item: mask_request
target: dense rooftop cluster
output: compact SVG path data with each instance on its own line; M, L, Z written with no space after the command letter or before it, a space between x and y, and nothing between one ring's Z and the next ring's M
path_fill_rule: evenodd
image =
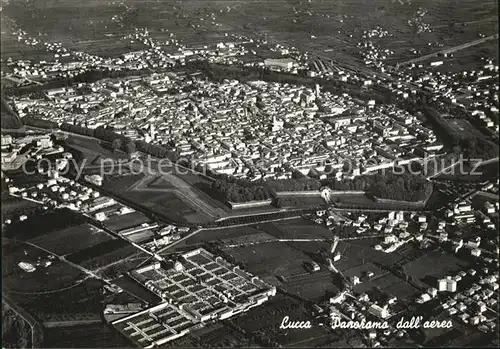
M307 174L311 167L323 174L328 164L339 177L345 160L353 160L351 175L393 166L398 158L407 161L418 158L425 153L434 153L442 147L431 130L423 126L417 118L391 105L364 104L351 98L348 94L338 95L316 88L260 81L241 83L235 80L218 83L207 81L202 74L163 73L140 77L106 80L88 84L79 84L73 88L60 88L46 91L44 99L16 98L15 103L21 115L27 115L60 123L75 123L94 128L105 125L130 138L160 144L170 144L182 156L222 173L248 178L290 178L292 168Z

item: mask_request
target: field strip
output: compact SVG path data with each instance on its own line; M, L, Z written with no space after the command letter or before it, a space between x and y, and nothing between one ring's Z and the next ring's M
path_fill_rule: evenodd
M190 204L199 209L204 213L213 218L219 216L220 212L217 212L217 208L215 208L206 203L205 201L198 197L197 193L192 190L190 185L180 178L170 174L164 174L158 178L162 178L174 186L177 189L164 188L166 189L139 188L137 187L143 184L144 180L148 178L147 176L142 180L138 183L134 184L133 187L137 190L141 191L164 192L173 192L180 195L179 199L185 198Z
M9 290L8 288L3 288L6 293L18 294L29 295L41 295L50 294L54 293L61 292L71 289L83 283L89 278L88 274L84 279L81 280L70 286L55 290L39 292L21 292Z

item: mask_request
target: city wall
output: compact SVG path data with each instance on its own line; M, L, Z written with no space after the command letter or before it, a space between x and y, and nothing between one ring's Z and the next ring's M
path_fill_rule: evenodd
M317 197L321 196L321 192L317 190L312 190L314 191L290 191L278 192L275 194L279 197L284 196L302 196Z
M227 203L230 207L233 210L238 209L251 208L267 206L271 205L272 201L272 199L267 199L265 200L258 200L243 202L239 202L239 203L227 201Z

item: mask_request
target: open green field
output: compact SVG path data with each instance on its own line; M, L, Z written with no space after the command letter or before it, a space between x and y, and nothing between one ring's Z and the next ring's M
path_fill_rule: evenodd
M136 268L142 263L148 259L150 259L150 255L138 250L136 251L140 251L132 255L127 258L120 261L112 264L101 269L98 272L99 275L105 278L112 279L119 278L123 276L122 274L128 271Z
M30 37L49 42L59 42L64 47L105 57L114 57L127 52L143 50L149 48L140 41L132 41L124 37L135 33L135 28L148 28L151 37L167 50L175 50L174 46L165 43L171 39L170 32L174 33L177 38L189 46L215 44L226 39L223 32L231 29L223 24L216 26L206 14L197 12L206 6L198 2L187 4L175 1L147 2L137 0L115 1L92 0L83 2L49 0L41 2L31 2L11 1L3 6L3 17L7 23L1 27L6 36L2 35L2 56L18 59L51 60L55 55L45 51L41 45L31 46L17 41L17 37L8 37L11 28L19 27L26 31ZM215 2L211 3L218 9L223 7Z
M458 258L452 254L435 251L427 253L418 259L408 263L404 266L405 272L422 282L426 284L430 287L436 287L438 278L455 275L458 271L469 267L470 264Z
M118 232L121 230L141 225L143 223L150 223L152 219L150 219L140 212L136 211L122 215L117 215L112 217L108 219L103 222L107 227L113 231Z
M5 197L2 197L2 205L1 209L3 220L10 219L17 219L21 215L39 210L43 207L36 202L25 200L21 198L5 195Z
M167 217L171 220L180 224L185 223L211 222L213 219L210 215L206 214L204 210L200 210L194 202L187 198L178 194L176 190L172 190L161 183L162 188L159 188L145 184L143 188L134 188L141 179L141 175L134 175L134 177L127 176L115 177L111 180L109 180L103 184L106 188L110 190L118 197L122 197L133 201L138 205L155 213Z
M241 238L258 234L265 234L278 239L329 239L333 238L333 234L325 227L315 224L310 223L306 220L302 218L293 219L276 222L258 224L250 226L246 226L230 228L205 230L186 240L186 245L198 244L209 241L224 240L232 240L239 241Z
M283 238L327 238L333 238L332 232L324 226L317 225L310 222L302 218L292 219L279 222L271 223L279 230L283 233Z
M90 270L94 270L106 267L114 263L128 258L137 254L139 250L129 243L120 239L115 240L109 240L93 246L86 248L67 256L67 259L72 262Z
M210 217L206 215L202 212L198 212L193 206L186 204L184 200L180 199L174 192L162 191L134 191L128 191L122 194L133 200L142 206L158 214L164 215L168 217L173 221L181 223L208 222L212 221Z
M265 306L253 308L244 314L231 320L249 333L265 330L267 334L270 333L277 342L283 346L302 346L327 344L338 337L330 331L319 325L319 321L314 319L304 308L302 304L295 299L282 295L277 295L267 302ZM312 328L307 330L296 331L284 329L280 329L279 325L286 314L292 319L302 319L311 321Z
M140 299L145 302L152 304L156 304L160 302L161 298L154 293L147 289L142 285L138 283L127 275L124 275L120 277L113 280L114 283L123 289L127 292L132 294Z
M184 247L193 246L211 241L217 242L225 253L233 258L236 263L243 263L245 269L272 284L282 287L288 291L309 299L319 300L327 294L332 294L339 290L338 280L324 267L320 272L311 273L305 268L305 264L315 259L317 253L328 249L330 245L329 239L333 237L332 233L324 227L312 224L303 219L293 219L278 222L259 224L251 226L203 231L186 240ZM303 242L279 242L278 239L325 239L324 242L307 241ZM351 263L358 263L358 259L354 259Z
M113 190L120 191L125 190L132 186L145 177L143 173L137 174L129 174L121 175L117 174L106 175L104 176L103 185L109 188L113 188Z
M2 24L2 55L18 58L48 59L47 54L37 46L31 46L16 42L17 38L9 35L12 19L16 26L26 30L30 36L49 42L60 42L65 47L104 56L116 56L122 53L144 49L145 45L136 41L132 42L123 37L134 33L135 28L147 28L150 36L168 52L175 47L166 44L172 31L176 38L189 47L214 44L234 39L224 34L244 35L263 38L272 43L282 43L356 65L362 65L357 44L362 38L363 31L381 27L389 32L390 36L370 39L376 44L394 51L393 62L416 57L408 51L413 48L419 49L422 55L438 50L433 45L438 42L445 47L452 47L477 39L479 33L489 36L497 32L497 2L490 0L432 0L410 1L372 0L344 0L340 1L318 0L299 2L292 0L263 1L259 0L213 0L182 2L173 0L159 1L126 0L121 2L93 0L82 2L46 0L42 2L31 2L11 1L3 7L4 24ZM419 8L428 11L420 20L431 27L431 32L417 33L415 27L409 26L408 21L414 19ZM461 57L461 64L469 64L477 59L470 54ZM493 42L489 42L488 49L497 45Z
M80 348L96 346L100 348L129 347L130 343L126 338L117 333L114 329L103 324L94 324L90 325L82 325L64 328L64 331L58 328L44 329L45 337L43 344L45 348L74 347L76 342Z
M245 226L243 227L238 227L223 229L206 230L199 233L191 237L186 240L186 245L192 245L212 241L228 239L235 239L240 237L254 234L263 233L263 231L251 226Z
M174 189L175 187L169 182L160 176L155 176L157 177L151 177L149 181L145 183L145 187L149 189Z
M225 214L227 209L223 204L218 202L196 187L195 183L204 183L208 181L197 175L178 170L172 167L159 169L157 162L144 160L143 166L137 167L135 163L128 164L124 162L126 155L121 152L114 152L95 139L73 136L67 139L67 145L76 150L84 174L104 174L103 187L110 191L119 198L132 201L153 213L167 217L172 221L182 224L191 223L202 223L211 222ZM110 159L118 161L113 163Z
M327 205L324 200L324 199L319 196L315 197L308 197L280 196L281 207L286 208L315 208Z
M387 266L390 266L404 258L396 253L387 254L373 249L373 246L369 246L358 244L355 239L353 242L339 241L336 251L341 254L341 258L335 265L342 270L348 270L354 267L367 263L376 263Z
M4 291L10 293L25 294L49 293L65 289L73 286L79 283L85 275L79 270L59 260L51 260L52 264L47 267L43 266L37 266L37 262L41 260L48 260L49 255L44 251L33 246L21 243L3 245L3 253L4 257L2 265L3 285ZM21 262L31 263L37 269L30 273L25 271L17 265Z
M22 130L23 126L22 122L16 113L12 110L2 94L0 112L1 122L1 126L2 130L7 129L17 129ZM2 87L4 83L2 78Z
M211 198L204 192L198 188L197 184L202 184L209 181L196 174L175 168L170 165L159 168L159 163L155 160L151 161L144 157L138 158L144 162L137 161L128 163L121 160L125 154L118 152L114 153L102 146L95 140L75 137L77 145L71 143L72 147L78 150L81 161L86 161L83 174L91 173L104 174L103 188L112 192L116 197L131 201L155 214L160 215L180 224L212 222L216 219L225 216L228 209L225 205ZM110 158L118 161L113 163L105 158Z
M65 145L71 149L74 149L78 155L79 164L85 169L90 169L95 168L100 169L101 164L108 165L112 162L106 159L120 160L121 159L127 159L127 155L122 152L115 152L106 144L96 139L86 137L77 135L70 135L65 141ZM118 166L114 166L114 170L118 171Z
M46 234L71 227L78 226L86 223L86 219L82 216L68 209L58 209L50 211L37 211L36 214L32 214L27 220L14 222L7 226L2 233L4 237L14 241L24 241L38 237L42 237Z
M317 0L308 2L280 1L280 6L276 6L275 2L250 1L240 2L225 17L226 22L239 29L249 28L246 32L257 32L276 42L286 43L307 51L314 51L334 59L360 65L359 48L355 46L362 38L363 31L381 27L389 32L389 36L382 38L374 37L370 39L375 44L394 51L395 62L415 57L409 53L409 49L414 48L420 49L422 55L438 50L428 43L440 42L445 47L451 47L477 39L479 33L487 36L496 33L496 21L497 5L495 1L429 0L418 1L362 0L349 0L339 1ZM427 14L422 18L423 22L430 25L433 31L417 34L415 28L408 25L408 20L413 19L419 7L427 10ZM489 46L496 47L495 42L490 42ZM331 48L328 53L323 51Z
M103 242L114 239L114 238L101 230L88 224L84 224L82 225L76 226L52 232L29 240L29 242L44 248L58 255L67 255Z
M323 298L327 294L333 294L339 290L332 273L324 269L318 272L310 273L305 267L305 263L309 263L313 260L302 252L283 242L272 242L239 247L222 248L224 252L234 258L237 263L243 262L247 271L260 277L265 281L283 288L287 291L312 300L318 300Z
M102 312L102 302L104 298L102 294L102 285L100 281L95 279L88 279L79 283L72 287L54 292L40 293L21 293L11 292L6 289L4 289L15 302L25 309L29 309L30 313L34 314L35 318L43 321L46 315L66 314L66 315L82 313L93 314L98 317ZM47 281L49 284L57 282L54 276L52 280ZM51 339L46 337L44 339Z
M304 262L309 260L306 256L295 250L283 243L275 242L252 246L229 248L223 250L228 254L234 257L238 262L243 261L248 265L247 270L251 273L262 277L271 276L280 276L284 274L288 274L291 269L300 268ZM305 272L305 268L301 271Z

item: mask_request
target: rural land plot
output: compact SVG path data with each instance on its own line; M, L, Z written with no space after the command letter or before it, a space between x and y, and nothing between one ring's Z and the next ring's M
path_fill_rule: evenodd
M44 329L44 340L43 345L47 348L59 348L64 347L68 348L76 346L82 348L89 347L110 348L123 347L121 348L131 347L130 343L125 337L118 333L111 327L105 326L101 323L98 324L82 325L67 327L63 329L55 328Z
M302 218L298 218L296 219L292 219L279 222L272 223L278 230L282 231L282 238L295 239L305 239L324 238L326 239L333 238L332 232L327 228L316 224L312 224L308 221ZM273 234L274 231L270 233Z
M147 289L136 281L132 279L132 278L125 274L125 275L119 277L114 279L113 282L127 292L133 295L139 299L149 304L156 304L160 302L161 298L154 293Z
M119 232L120 231L127 228L136 227L144 223L148 223L152 222L150 218L146 217L145 215L140 212L135 211L126 214L113 216L103 222L106 227L115 232Z
M340 253L341 257L340 260L335 262L335 267L341 271L345 272L354 268L364 268L369 269L378 264L386 267L390 267L402 259L403 257L393 253L388 254L375 250L371 247L343 241L339 241L336 252ZM375 273L376 270L368 270Z
M34 238L41 237L52 232L75 226L79 226L87 222L85 218L68 209L57 209L52 211L41 211L32 215L26 220L10 224L5 230L3 236L6 240L6 244L14 241L26 241Z
M179 176L166 173L161 176L157 175L133 174L118 177L116 174L106 176L106 180L103 185L112 191L118 197L122 197L132 201L150 211L182 224L189 223L203 223L212 222L217 218L224 216L226 213L219 203L216 202L202 191L191 186Z
M324 270L314 273L307 271L305 267L305 263L309 263L313 260L305 254L285 243L277 242L270 242L245 247L223 248L224 252L236 260L237 263L244 263L245 269L269 282L278 286L284 287L287 291L298 294L304 297L312 299L318 299L324 296L326 292L334 292L339 290L334 282L334 278L330 271Z
M58 314L64 315L81 314L93 314L98 317L102 312L102 303L103 299L102 290L102 285L101 280L91 279L84 279L72 287L53 292L49 292L33 294L9 293L9 296L18 304L26 309L30 309L35 316L42 321L49 315Z
M16 243L3 247L3 253L5 257L3 261L3 272L2 270L4 291L8 293L28 294L32 294L48 292L55 292L73 286L82 280L86 275L79 270L62 261L55 259L51 260L46 252L33 246L22 243ZM36 269L32 272L25 272L18 264L21 262L31 263ZM45 266L43 263L50 260L51 265Z
M186 240L186 245L193 245L211 241L229 239L236 239L243 236L261 233L264 232L254 226L243 226L241 227L235 227L224 229L215 229L205 230L191 237Z
M101 267L96 273L102 277L108 279L117 279L127 272L136 268L141 264L147 260L151 260L151 256L143 251L137 250L137 253L131 255L125 259L119 260L104 267Z
M311 346L315 347L318 345L325 345L329 343L334 337L328 329L311 320L312 324L312 328L299 331L293 330L278 330L278 333L276 333L276 339L282 346L289 347L299 347ZM307 319L307 314L300 314L300 319ZM327 327L328 326L327 321L325 321Z
M12 196L6 194L5 197L2 197L1 213L4 220L8 218L12 219L16 219L21 215L33 211L41 209L42 205L35 202Z
M225 250L223 251L232 256L238 262L244 262L247 266L247 270L251 273L260 276L279 276L287 273L290 269L294 269L301 266L305 262L309 262L310 258L298 251L283 243L275 242L243 247L238 247Z
M321 270L313 273L305 271L287 278L285 279L284 286L287 292L295 293L304 298L316 301L321 301L325 300L341 291L341 286L339 276L325 268Z
M410 262L404 265L404 269L407 274L431 287L436 287L438 278L455 275L460 270L462 270L470 266L470 264L449 253L442 253L438 251L430 251L421 257Z
M77 252L72 254L67 257L68 260L85 268L92 270L103 268L115 262L128 258L138 252L138 249L133 246L128 242L120 239L109 240L85 249L80 250Z
M52 232L29 240L29 242L35 244L52 252L58 255L67 255L89 247L93 246L102 242L115 239L103 231L95 227L88 224L84 224L82 225L76 226L61 230Z
M269 326L275 325L278 327L284 315L282 314L288 315L293 318L295 314L300 314L302 311L300 301L285 295L278 294L265 303L265 306L252 308L247 312L237 317L233 320L236 325L240 326L248 332L255 332Z
M240 236L240 237L224 239L220 242L225 250L226 249L237 247L243 247L252 245L256 244L260 244L274 242L276 241L276 237L270 235L266 233L261 232L258 233Z
M145 175L142 173L136 174L128 173L129 169L124 169L127 173L121 173L105 174L103 180L103 187L107 188L113 191L113 192L117 192L124 191L135 185L140 181L144 179Z

